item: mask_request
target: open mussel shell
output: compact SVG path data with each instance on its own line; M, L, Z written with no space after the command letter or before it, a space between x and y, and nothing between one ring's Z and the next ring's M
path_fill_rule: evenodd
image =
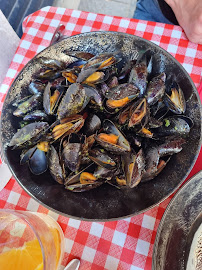
M28 162L31 157L36 150L38 148L35 146L31 148L27 150L27 149L22 151L21 155L20 156L20 164L23 165L27 162Z
M49 70L42 71L38 74L36 74L36 80L40 80L43 84L43 82L52 81L58 78L62 77L62 71L53 70L51 69L47 69Z
M129 153L126 155L122 156L122 161L125 174L126 178L126 184L131 188L133 188L139 184L140 182L144 171L145 163L143 152L143 151L141 148L137 154L133 153Z
M89 100L93 103L98 107L101 107L102 105L103 99L101 95L98 90L88 85L83 85L85 92L85 94L87 98L87 100Z
M93 85L101 83L105 81L109 78L109 73L108 71L102 72L104 71L97 71L93 73L85 79L82 83L90 85Z
M170 116L163 119L163 125L153 130L154 133L156 138L164 136L176 135L177 136L186 136L189 134L190 130L193 126L193 122L189 117L178 115L173 115L175 116Z
M114 174L116 170L116 168L113 170L105 168L106 167L97 166L97 167L94 172L94 176L98 179L103 179L108 181L111 180L114 175Z
M142 176L141 183L147 182L153 179L159 174L160 174L170 160L171 156L166 156L166 157L159 159L158 162L157 167L156 165L155 170L148 172L147 169L144 171Z
M42 135L44 131L46 131L49 127L48 123L46 122L35 122L27 125L22 128L15 133L11 140L9 144L10 147L13 147L13 149L23 147L27 145L31 145L36 144L39 138L39 135Z
M87 68L89 69L83 69L82 67L80 74L79 72L78 76L76 80L76 83L80 83L84 82L87 78L97 71L97 68L92 66L92 67Z
M106 99L107 97L106 106L108 109L112 109L116 111L120 109L125 106L139 95L139 89L135 86L132 84L128 83L124 83L119 85L114 88L110 89L110 91L106 93Z
M107 169L111 170L115 168L116 167L116 163L110 155L103 149L96 148L89 151L89 158L98 165Z
M160 145L151 147L151 148L146 151L145 164L146 164L145 169L143 173L142 180L140 181L144 182L148 181L154 178L155 177L163 170L173 154L179 153L182 149L182 145L186 142L183 138L174 138L168 140L164 143Z
M80 70L80 68L76 66L70 69L69 68L65 70L62 72L62 76L66 79L66 83L75 83L79 72Z
M104 137L100 135L103 133L98 134L95 138L98 144L99 144L104 148L107 150L111 151L113 153L119 154L123 154L131 151L131 148L129 143L126 139L113 122L107 119L103 121L103 129L106 134L113 134L111 135L117 138L116 144L112 142L102 138Z
M137 135L142 137L149 138L154 138L155 139L153 136L153 135L152 131L145 127L142 127L139 131L138 129Z
M65 187L66 189L71 191L74 192L83 192L88 191L92 189L94 189L102 185L103 183L103 181L97 181L97 182L89 184L85 184L77 183L69 185L65 185Z
M84 64L86 64L86 61L81 59L78 60L68 65L66 70L70 70L68 71L72 70L73 71L78 69L78 71L81 69Z
M163 122L162 121L155 118L151 116L149 117L148 126L150 128L157 128L161 126L162 126Z
M59 157L57 152L53 145L51 145L49 150L48 153L48 164L50 172L50 173L55 181L59 183L59 184L63 184L64 182L64 173L61 166Z
M52 95L51 90L51 85L52 84L48 83L45 88L43 95L43 105L44 111L48 114L54 114L56 108L63 93L63 88L60 89L60 91L57 89L56 88Z
M65 188L74 192L81 192L89 190L97 187L103 184L104 181L100 179L98 179L93 175L92 170L95 167L93 166L95 165L91 164L78 173L65 179ZM89 180L86 176L85 179L85 183L82 183L81 178L83 174L89 175Z
M94 73L98 71L103 71L109 68L113 65L119 61L120 61L120 57L112 53L103 53L98 55L97 55L92 58L82 67L81 72L80 72L76 82L80 83L83 82L90 76ZM107 79L106 77L105 80ZM104 74L106 74L105 72Z
M160 156L160 157L168 155L172 155L178 153L182 150L182 146L185 142L186 141L182 138L178 138L171 140L167 141L164 143L158 146L157 149Z
M114 100L118 100L122 99L126 97L137 97L139 94L139 89L132 84L130 83L122 83L124 84L120 84L113 88L109 89L105 96L108 100L110 99Z
M149 111L146 98L140 98L138 101L133 104L130 108L130 114L129 112L130 117L128 125L129 128L139 125L141 125L141 127L144 127L147 123L149 119Z
M166 74L164 73L162 73L152 79L149 83L147 88L146 95L147 101L150 106L154 104L160 100L164 95L165 91L165 86Z
M117 120L120 126L121 125L128 124L128 122L130 118L130 112L131 104L129 104L126 106L122 109L121 109L116 117Z
M97 55L90 59L83 68L83 69L87 69L91 67L95 67L100 70L108 68L112 65L116 63L121 60L113 53L104 53Z
M83 126L85 121L82 115L80 115L76 114L78 115L74 115L61 119L60 121L56 120L52 125L53 128L51 132L51 138L55 141L62 137L70 134L79 132L79 131Z
M165 92L164 102L170 111L171 111L177 114L181 114L185 113L186 107L186 101L183 92L179 86L180 85L175 86L177 87L171 88L171 95L169 95L166 93Z
M90 172L91 174L94 165L92 162L90 165L84 168L80 171L74 174L70 174L65 180L65 183L63 183L67 186L73 184L79 184L77 183L81 184L80 179L81 174L84 172Z
M146 90L148 81L148 73L151 73L152 67L152 55L151 50L147 50L143 55L141 55L137 61L137 62L132 68L130 73L128 82L131 83L133 83L140 91L140 96L143 96Z

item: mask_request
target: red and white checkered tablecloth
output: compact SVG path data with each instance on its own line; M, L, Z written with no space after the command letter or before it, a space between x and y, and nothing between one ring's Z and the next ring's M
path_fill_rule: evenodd
M110 270L121 269L125 270L129 269L134 270L151 270L153 246L158 226L164 212L172 196L154 208L142 214L124 220L109 222L88 222L76 220L62 216L52 212L41 205L29 196L18 184L13 177L4 189L0 193L0 208L6 208L35 211L49 214L55 218L62 227L65 237L65 255L62 264L61 269L63 269L67 262L76 257L81 259L81 270L95 269L96 270L106 269ZM184 67L190 75L198 89L202 75L202 45L194 44L188 41L181 27L165 24L91 13L81 11L52 7L46 7L25 18L23 25L24 33L4 81L0 90L0 111L5 98L6 93L14 79L18 73L30 59L43 49L48 46L55 28L61 23L66 26L66 35L70 36L84 32L104 30L124 32L142 37L151 41L165 49L175 57ZM189 177L202 169L202 151L201 153ZM202 89L200 94L202 99Z

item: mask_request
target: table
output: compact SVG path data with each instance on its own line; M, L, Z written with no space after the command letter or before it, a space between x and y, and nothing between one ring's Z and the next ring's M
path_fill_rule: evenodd
M5 208L36 211L42 213L48 214L55 218L62 227L65 237L65 255L62 263L61 270L72 259L76 257L81 259L81 270L95 269L97 270L106 269L110 270L121 269L125 270L129 269L134 270L151 270L153 247L158 226L164 212L173 195L168 198L157 206L146 212L136 216L118 221L108 222L89 222L81 221L59 215L45 208L29 196L19 185L13 177L0 193L0 208ZM202 75L202 45L194 44L188 41L181 27L158 23L118 17L109 16L68 9L52 7L46 7L26 17L23 23L23 29L24 33L0 91L0 111L5 98L6 93L17 74L32 57L49 45L53 33L58 24L62 23L66 26L66 30L65 34L70 36L84 32L104 30L107 31L118 31L140 36L151 41L165 49L175 57L184 67L190 75L198 89ZM202 169L202 151L189 177ZM202 90L199 91L202 99Z

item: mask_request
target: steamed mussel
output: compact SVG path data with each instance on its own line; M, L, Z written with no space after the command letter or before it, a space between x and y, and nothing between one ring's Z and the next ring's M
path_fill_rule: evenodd
M193 120L184 115L186 111L186 102L183 91L177 82L173 79L171 83L166 83L168 73L156 70L153 65L154 53L148 50L136 60L123 60L120 52L111 53L107 52L99 55L79 51L67 52L72 59L70 64L47 58L38 58L41 68L27 87L29 95L13 102L15 108L13 115L22 119L23 127L18 130L11 140L9 146L14 149L22 149L20 160L21 165L28 164L31 172L36 175L41 174L48 170L56 182L63 185L68 191L79 192L86 191L107 183L118 188L133 188L140 184L155 178L165 167L174 154L178 153L182 150L193 124Z

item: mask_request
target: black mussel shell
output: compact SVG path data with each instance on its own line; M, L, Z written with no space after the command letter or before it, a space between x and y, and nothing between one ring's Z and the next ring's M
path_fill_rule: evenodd
M146 93L146 97L149 105L152 105L159 101L164 95L165 91L165 85L166 75L165 73L161 73L161 74L155 77L149 82Z
M110 170L114 169L116 167L116 163L110 155L103 150L105 149L100 149L96 148L89 151L89 158L99 166L103 167Z
M148 125L149 128L157 128L163 125L163 122L162 121L150 116L149 118Z
M102 105L102 101L103 103L102 97L98 90L90 86L86 85L82 86L84 87L85 92L87 99L88 99L92 101L99 107L103 106Z
M30 170L33 174L38 175L43 173L47 170L48 166L48 164L46 154L45 152L40 150L37 148L35 152L33 154L29 160L29 166Z
M42 99L41 94L37 94L32 96L31 97L22 103L19 104L17 108L13 113L14 116L21 117L25 116L27 114L33 110L38 107L40 107L40 106Z
M65 53L69 55L70 56L72 56L86 61L89 60L95 56L94 54L88 52L78 51L69 51L65 50Z
M56 69L61 69L65 68L65 63L61 61L59 61L55 59L44 57L39 57L41 58L37 58L37 62L38 60L42 65L46 65L45 66L50 68L53 69L58 70Z
M182 138L175 138L177 139L170 140L158 146L157 149L161 158L163 156L171 155L175 154L181 151L182 150L182 146L185 142L186 141Z
M170 116L163 119L163 124L161 127L157 128L153 131L156 137L161 136L159 137L173 135L186 136L189 134L190 130L193 125L193 122L189 117L183 116L178 115L180 116L175 115L177 116Z
M108 87L111 88L117 87L119 85L118 78L115 76L113 76L107 83Z
M115 170L108 169L100 166L97 166L97 167L94 172L94 176L98 179L100 179L109 180L107 181L111 180L114 175L116 168L115 169Z
M28 162L31 157L36 150L38 148L35 146L29 149L24 151L24 149L22 152L20 158L20 164L23 165L27 162Z
M81 174L85 172L91 172L94 167L94 164L90 164L89 166L83 169L83 170L76 174L67 178L65 181L65 188L71 191L76 192L82 192L87 191L91 189L95 188L103 184L105 182L101 179L96 179L95 181L84 184L81 184L80 179Z
M145 159L145 171L143 172L142 181L142 182L148 180L153 179L155 176L156 170L157 172L157 167L159 163L160 156L157 148L155 147L151 147L147 152L146 150Z
M82 111L85 107L89 101L89 99L86 95L84 87L81 84L75 83L71 85L70 86L61 101L58 108L57 113L59 119L73 115L78 113Z
M84 126L83 130L84 128L84 133L88 136L89 136L96 133L96 131L98 131L101 127L101 121L99 117L95 114L89 114L86 119L85 122Z
M149 174L148 172L147 174L147 171L144 172L141 180L142 183L149 181L153 179L165 168L167 164L170 160L171 156L167 156L164 158L159 159L158 166L157 164L156 170Z
M67 143L64 148L62 152L62 156L65 164L70 170L74 172L78 170L80 165L81 151L82 146L81 143Z
M62 77L62 71L53 70L51 69L52 70L47 70L43 71L36 75L36 79L41 81L43 82L52 81L58 78Z
M129 80L128 82L133 84L140 90L140 94L142 97L144 93L145 93L147 85L147 74L148 76L147 68L146 64L143 62L139 63L137 63L132 69L130 73Z
M103 183L103 181L96 181L95 183L89 184L82 184L78 183L69 185L65 185L65 188L70 191L75 192L84 192L89 190L94 189L102 185Z
M109 90L105 95L107 99L106 104L107 109L115 110L113 111L116 112L120 109L124 107L128 104L139 95L139 89L135 86L131 84L127 83L123 83L125 84L121 84L116 87Z
M61 166L58 154L55 148L51 145L49 150L48 153L48 163L51 176L52 174L53 179L57 181L59 184L63 184L64 183L64 179L63 177L64 173Z
M33 95L40 93L42 94L43 93L45 88L45 84L42 83L38 81L33 81L29 84L28 89L28 90L31 94L35 94Z
M145 165L145 162L142 149L141 148L137 154L134 153L130 153L126 155L122 156L122 160L125 174L126 178L126 184L131 188L133 188L139 184L141 180L143 173Z
M130 73L133 66L135 65L136 61L137 60L130 60L129 62L129 60L120 68L122 69L118 69L121 71L118 71L118 80L124 80L128 79L128 77Z
M95 138L98 144L99 144L104 148L107 150L111 151L113 153L120 154L118 155L123 154L131 151L131 148L129 143L126 139L113 122L107 119L103 121L103 129L106 133L107 134L112 134L116 136L117 136L118 139L117 144L114 144L110 142L108 142L100 138L99 135L95 136Z
M11 140L9 144L9 146L14 148L14 149L18 147L23 147L26 145L32 145L37 142L37 141L39 137L43 132L43 131L47 130L49 126L47 122L35 122L27 125L22 128L15 133Z
M48 117L47 114L40 110L36 110L24 116L23 120L26 121L40 121L47 120Z
M19 107L19 105L30 99L33 95L29 95L27 96L26 96L20 99L16 99L12 104L12 106L17 107Z
M126 97L130 97L135 96L136 98L139 94L139 91L137 87L130 83L124 83L119 85L114 88L110 89L109 92L106 93L106 97L107 99L118 100L122 99Z

